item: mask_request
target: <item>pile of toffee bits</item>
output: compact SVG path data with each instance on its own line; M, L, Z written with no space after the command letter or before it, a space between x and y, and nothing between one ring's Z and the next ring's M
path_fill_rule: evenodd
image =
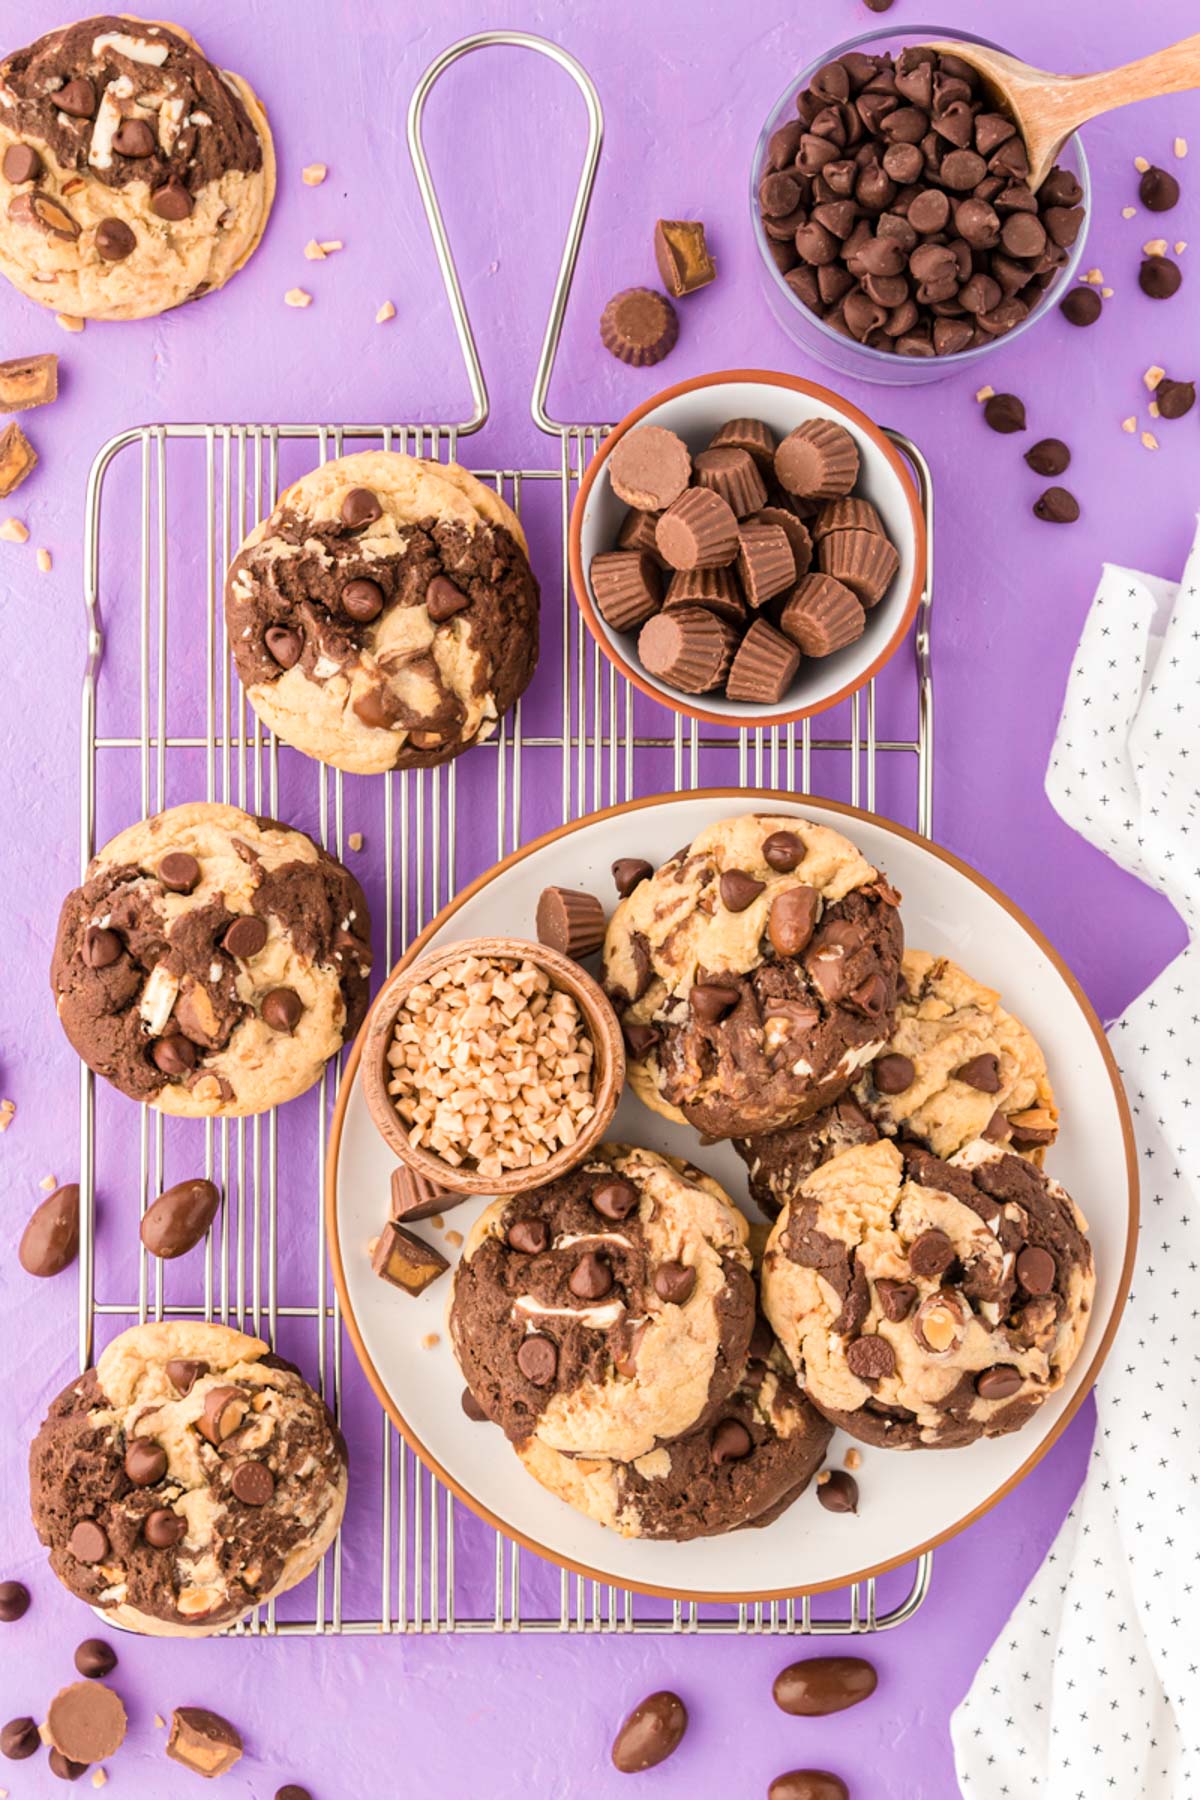
M676 433L657 425L641 426L620 438L607 462L613 492L629 507L614 549L594 556L588 575L596 608L613 631L637 635L637 654L645 671L676 690L693 696L722 690L729 700L776 706L786 697L804 657L825 657L863 636L869 611L883 599L899 570L899 557L873 504L854 493L861 464L853 435L831 418L804 421L780 441L761 419L727 420L696 456Z
M1055 167L1035 194L1029 187L1026 148L1011 119L991 108L975 71L960 58L917 45L894 58L851 52L821 68L796 99L797 116L772 134L758 192L761 220L775 263L799 301L833 329L878 350L915 357L952 356L1006 334L1028 317L1057 277L1083 224L1082 189L1071 173Z

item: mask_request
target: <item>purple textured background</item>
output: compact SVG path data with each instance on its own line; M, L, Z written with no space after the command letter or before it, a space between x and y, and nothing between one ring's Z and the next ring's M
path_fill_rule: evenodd
M75 1175L76 1063L55 1028L44 977L59 898L77 877L77 694L84 647L80 547L85 476L96 446L123 426L157 419L453 418L465 410L465 386L404 145L405 104L420 71L456 35L506 25L560 36L594 74L607 111L607 141L552 401L561 418L615 418L663 383L725 365L773 365L822 379L773 324L760 291L745 214L747 162L760 122L793 69L873 20L851 0L811 0L798 23L724 0L562 7L449 0L422 16L370 0L347 6L208 0L185 17L214 58L243 72L264 96L276 133L282 185L264 247L226 292L174 316L67 337L10 289L0 291L3 355L55 348L64 363L60 403L25 420L44 464L2 511L28 520L30 546L0 545L0 596L9 673L2 709L0 824L10 916L0 946L0 1089L20 1110L0 1149L12 1241L46 1174ZM109 1769L114 1793L148 1797L187 1784L166 1775L152 1715L188 1701L226 1710L244 1729L250 1753L221 1792L267 1800L284 1779L304 1780L317 1800L396 1788L414 1795L561 1796L623 1792L606 1759L613 1725L642 1693L669 1684L685 1695L694 1723L683 1751L643 1786L662 1797L763 1793L771 1775L799 1764L834 1768L860 1797L955 1793L945 1720L1053 1534L1083 1471L1091 1428L1090 1408L1019 1492L935 1559L933 1595L914 1623L871 1646L881 1689L849 1722L788 1721L771 1706L768 1683L789 1652L780 1641L370 1640L153 1644L121 1638L117 1683L131 1711L130 1742ZM934 466L939 510L935 653L939 683L937 836L1009 890L1068 956L1103 1016L1113 1017L1174 953L1183 935L1172 913L1069 833L1048 810L1040 785L1070 656L1102 558L1174 575L1193 530L1196 416L1162 427L1155 457L1118 429L1123 415L1146 412L1140 372L1152 362L1191 376L1198 314L1189 280L1169 306L1142 299L1134 280L1141 242L1197 229L1193 193L1167 219L1119 216L1136 197L1135 154L1172 166L1171 140L1189 132L1200 152L1200 105L1189 97L1150 104L1087 128L1096 202L1084 267L1099 265L1116 292L1097 328L1079 333L1056 317L996 358L992 381L1024 395L1034 433L1066 436L1085 516L1073 530L1051 530L1027 516L1037 485L1014 444L983 429L968 376L908 394L850 387L849 397L919 439ZM545 461L525 400L581 143L581 108L564 76L527 58L499 54L454 73L432 107L428 139L491 385L494 421L474 461ZM48 1399L75 1369L75 1283L32 1284L9 1258L0 1268L6 1354L0 1475L8 1502L0 1533L0 1575L27 1579L36 1605L21 1625L0 1628L0 1686L6 1714L43 1711L93 1621L48 1576L22 1504L25 1447ZM595 318L613 288L655 279L648 234L657 213L704 216L721 270L717 285L684 304L681 341L665 371L625 371L597 346ZM1011 47L1052 68L1117 63L1183 34L1195 21L1187 0L1139 10L1102 0L1080 11L1009 0L1001 29ZM13 1800L59 1791L42 1760L0 1768ZM108 1173L101 1243L133 1231L119 1170ZM355 1404L348 1424L355 1451L369 1464L380 1437L370 1404ZM18 28L26 39L60 21L59 0L25 0ZM134 587L113 576L109 629L128 634ZM987 29L984 8L943 0L943 23ZM301 257L309 236L344 238L346 252L319 265ZM124 824L139 808L132 772L101 825ZM524 831L556 820L557 793L544 812L527 796ZM331 166L324 188L305 189L298 172L313 159ZM134 540L108 544L109 568L131 570ZM281 304L294 283L316 295L306 313ZM54 550L53 574L34 572L34 545ZM373 311L390 295L399 317L377 329ZM902 0L889 21L907 28L920 12ZM464 879L491 855L486 843L458 869Z

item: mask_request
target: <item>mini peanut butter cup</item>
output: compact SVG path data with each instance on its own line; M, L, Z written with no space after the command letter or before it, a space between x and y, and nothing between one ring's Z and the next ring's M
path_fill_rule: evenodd
M701 452L694 458L694 478L697 485L710 489L726 500L738 519L743 519L758 511L766 503L766 489L757 465L748 451L734 447L718 447Z
M826 502L820 509L812 525L812 539L817 541L834 532L853 530L865 531L886 538L886 532L878 512L868 500L851 495Z
M831 499L849 494L858 478L859 455L851 434L843 427L828 419L813 419L797 427L779 444L774 461L775 473L780 483L789 493L813 500Z
M782 700L796 673L800 662L800 652L796 645L761 617L751 624L734 658L726 684L727 698L758 704L777 704Z
M822 574L813 574L803 578L797 585L779 617L779 629L808 656L823 657L856 641L865 630L865 611L854 593L839 581Z
M737 625L745 625L747 610L733 567L676 572L672 577L664 602L664 607L699 606L711 611Z
M759 609L775 596L793 585L796 578L796 568L788 536L780 525L747 522L741 529L737 568L745 598L752 608Z
M577 960L598 951L604 940L606 921L603 905L596 896L581 890L549 887L539 897L536 914L536 929L538 942Z
M623 550L644 552L652 556L661 567L662 560L658 552L655 533L658 516L658 512L631 508L627 513L618 536L618 547Z
M644 288L630 288L617 293L605 306L600 323L601 342L619 360L633 366L651 366L663 360L673 347L678 337L678 317L668 299L657 291Z
M663 427L650 425L627 432L616 445L608 460L608 472L613 491L630 507L643 511L658 512L670 506L687 488L691 475L691 456L685 444L676 434Z
M813 539L805 522L787 507L779 505L769 504L754 514L750 522L756 524L768 524L780 527L785 533L791 546L797 579L807 573L812 564L813 552Z
M679 570L724 566L733 562L739 551L738 521L727 501L710 489L697 487L686 490L665 511L656 528L657 548L671 568Z
M872 532L860 530L835 531L818 543L818 561L821 569L851 589L866 608L873 607L883 598L899 567L899 555L889 540Z
M633 631L658 610L662 602L662 584L660 566L647 552L617 550L600 554L593 558L590 568L590 577L594 601L603 618L614 630Z
M739 641L739 631L727 621L706 609L680 607L654 615L643 627L638 640L638 655L647 672L684 692L697 694L709 692L725 684Z
M710 441L709 449L735 448L747 451L754 458L765 478L772 472L777 441L774 432L763 421L749 418L738 418L724 423Z

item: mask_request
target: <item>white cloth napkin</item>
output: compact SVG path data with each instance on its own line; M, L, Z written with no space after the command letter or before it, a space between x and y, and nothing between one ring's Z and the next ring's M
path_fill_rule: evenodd
M1190 945L1112 1027L1109 1037L1130 1097L1141 1161L1142 1221L1133 1284L1125 1316L1096 1387L1098 1425L1086 1479L1059 1536L953 1717L951 1729L960 1783L967 1800L1200 1800L1200 1171L1200 722L1200 533L1179 584L1106 565L1072 667L1046 783L1048 796L1062 818L1126 869L1170 897L1193 934Z

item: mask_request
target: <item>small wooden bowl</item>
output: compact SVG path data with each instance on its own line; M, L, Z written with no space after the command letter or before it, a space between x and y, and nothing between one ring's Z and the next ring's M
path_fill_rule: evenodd
M624 1045L618 1020L601 988L578 964L545 945L514 938L490 937L465 940L396 967L374 1001L365 1029L361 1066L364 1091L372 1120L393 1152L420 1175L444 1188L462 1194L506 1195L543 1185L577 1166L603 1137L618 1104L625 1077ZM441 969L472 956L481 959L529 960L548 975L554 987L570 994L577 1003L594 1046L594 1114L574 1144L559 1150L540 1166L491 1177L443 1162L437 1155L411 1143L388 1090L389 1067L387 1057L399 1008L412 988Z

